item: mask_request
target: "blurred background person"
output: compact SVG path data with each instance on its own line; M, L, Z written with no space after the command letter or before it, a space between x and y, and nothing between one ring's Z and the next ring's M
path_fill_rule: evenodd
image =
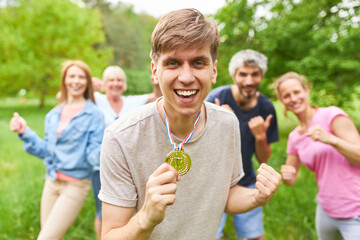
M341 109L335 106L325 107L314 107L309 102L310 89L305 77L293 72L285 74L276 80L275 86L278 97L287 111L293 112L299 121L299 125L289 134L286 164L281 166L281 173L283 181L286 185L294 185L296 181L300 167L302 162L309 170L314 172L319 191L317 195L316 224L317 233L320 240L336 240L340 239L351 240L360 239L360 137L357 129L350 117Z
M152 79L153 92L149 94L127 96L123 96L123 94L127 89L127 81L125 73L121 67L117 66L109 66L104 70L102 80L95 78L93 78L93 82L96 87L95 97L96 103L99 108L104 115L106 128L108 126L121 116L138 107L155 100L162 95L159 87ZM97 198L101 187L100 181L99 168L95 167L92 178L92 182L94 195L96 206L96 211L94 223L96 235L100 240L102 220L101 208L102 202ZM104 89L105 95L99 92L100 89Z
M27 126L26 122L18 113L14 113L13 117L10 121L10 129L18 134L23 143L24 149L29 153L43 159L46 167L46 179L41 200L41 229L38 239L61 239L74 221L79 213L87 197L91 186L90 180L94 166L99 166L100 150L104 129L104 120L103 116L95 104L90 69L83 61L65 61L62 66L60 104L49 112L45 118L45 136L43 140Z
M206 100L217 104L235 113L239 121L240 134L241 140L241 154L245 176L239 181L239 185L249 188L255 188L256 177L252 162L252 157L254 153L259 163L267 163L271 155L271 143L278 141L279 137L275 109L270 100L258 90L260 83L264 79L267 68L267 58L259 52L249 49L237 51L231 59L229 65L229 73L235 83L231 85L218 87L210 92ZM262 240L264 233L262 207L258 207L246 213L232 215L237 237L241 238ZM226 222L227 214L224 213L221 220L217 235L217 239L223 238L223 229Z

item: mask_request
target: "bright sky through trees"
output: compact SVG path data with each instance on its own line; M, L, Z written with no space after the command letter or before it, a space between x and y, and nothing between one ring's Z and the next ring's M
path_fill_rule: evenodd
M146 12L151 15L155 17L160 17L166 13L170 11L179 9L184 8L195 8L204 14L214 14L217 10L225 5L225 0L182 0L178 1L178 0L174 1L168 0L121 0L121 2L126 3L132 4L134 7L134 11L138 13L141 12ZM118 2L118 0L109 0L112 2Z

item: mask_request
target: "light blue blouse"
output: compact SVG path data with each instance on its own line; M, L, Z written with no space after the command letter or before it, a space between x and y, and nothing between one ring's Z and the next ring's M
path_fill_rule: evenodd
M23 140L23 148L29 153L40 158L44 159L44 163L46 167L46 177L51 177L53 181L57 178L56 171L59 171L73 177L83 179L88 179L92 176L93 167L99 166L100 151L104 130L104 119L103 115L96 105L91 100L87 100L86 104L80 113L72 119L57 138L57 130L60 120L63 104L51 110L45 117L45 136L43 140L32 130L28 126L26 132L18 137Z

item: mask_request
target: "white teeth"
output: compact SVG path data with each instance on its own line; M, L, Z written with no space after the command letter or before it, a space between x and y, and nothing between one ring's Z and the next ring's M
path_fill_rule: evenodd
M184 91L178 90L175 92L179 95L184 96L188 96L192 95L196 93L196 90L188 91Z
M294 109L301 107L301 102L297 102L299 103L296 103L290 106Z

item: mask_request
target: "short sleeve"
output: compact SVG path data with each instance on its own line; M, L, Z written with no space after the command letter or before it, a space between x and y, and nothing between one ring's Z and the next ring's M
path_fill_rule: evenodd
M287 154L298 155L298 153L293 142L294 137L293 136L294 132L291 132L289 135L287 145ZM297 129L293 130L296 131L296 130Z
M241 150L240 129L238 126L238 121L233 121L235 122L234 127L234 131L235 135L234 138L235 142L234 151L234 159L235 159L234 163L232 179L231 183L231 187L235 185L243 178L245 174L244 174L242 161Z
M122 150L118 142L114 139L110 130L105 130L100 159L100 169L101 189L99 194L99 198L104 202L118 206L123 207L135 207L137 203L137 194L135 185L126 160Z
M332 123L337 116L341 116L348 117L348 115L341 109L337 107L333 106L326 108L326 117L323 118L327 121L326 126L331 126Z

